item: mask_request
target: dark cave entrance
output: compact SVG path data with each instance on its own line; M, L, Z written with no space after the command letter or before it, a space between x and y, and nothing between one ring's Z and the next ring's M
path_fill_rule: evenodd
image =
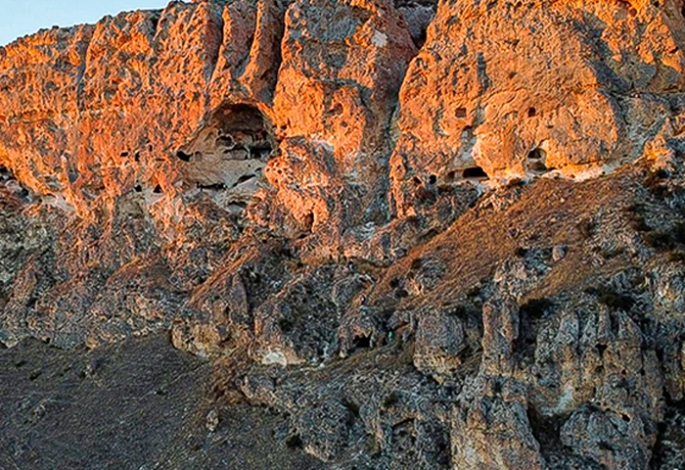
M257 107L247 104L225 104L213 111L206 123L189 143L177 150L176 156L181 162L180 166L186 182L191 187L196 187L214 196L218 193L222 193L220 198L215 199L224 207L230 206L232 211L242 211L250 201L253 195L262 185L264 167L273 154L276 145L270 121Z

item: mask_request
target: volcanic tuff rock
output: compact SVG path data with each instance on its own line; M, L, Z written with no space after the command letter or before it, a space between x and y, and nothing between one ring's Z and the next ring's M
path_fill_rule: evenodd
M102 468L201 468L212 466L357 469L679 468L685 451L685 196L682 159L685 149L685 6L682 1L468 0L205 0L170 3L165 10L122 13L91 26L44 30L0 48L0 377L22 392L3 393L0 466L24 468ZM175 422L174 448L159 446L159 433L133 433L112 415L145 416L160 434ZM88 429L94 451L62 453L61 436L79 436ZM107 406L107 416L83 391L99 388ZM201 384L181 390L175 385L189 376ZM147 356L160 358L155 372Z

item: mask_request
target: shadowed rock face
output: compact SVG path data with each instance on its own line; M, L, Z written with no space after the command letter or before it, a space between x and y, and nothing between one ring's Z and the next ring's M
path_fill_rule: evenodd
M685 271L685 191L683 181L685 86L683 2L488 1L295 0L171 2L164 11L139 11L103 18L97 25L39 31L0 49L0 362L1 467L18 468L149 468L517 469L522 468L680 469L685 451ZM82 440L90 451L61 451Z

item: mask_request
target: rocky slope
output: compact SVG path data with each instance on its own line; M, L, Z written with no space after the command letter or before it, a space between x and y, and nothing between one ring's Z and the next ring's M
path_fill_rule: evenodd
M177 468L496 469L541 468L671 469L685 466L685 199L682 158L685 146L685 6L681 0L592 2L580 0L483 1L321 0L205 0L103 18L97 25L39 31L0 49L0 345L1 468Z

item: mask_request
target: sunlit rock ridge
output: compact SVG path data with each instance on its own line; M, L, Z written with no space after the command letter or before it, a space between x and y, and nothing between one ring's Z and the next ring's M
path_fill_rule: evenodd
M91 25L43 30L0 48L0 343L11 350L35 338L65 350L106 348L135 338L168 334L174 347L221 368L220 395L282 414L286 424L272 435L290 452L303 454L315 468L628 469L681 468L685 463L685 199L682 181L685 128L685 7L682 0L635 1L529 0L207 0L171 3L163 10L122 13ZM182 455L170 468L194 468Z

